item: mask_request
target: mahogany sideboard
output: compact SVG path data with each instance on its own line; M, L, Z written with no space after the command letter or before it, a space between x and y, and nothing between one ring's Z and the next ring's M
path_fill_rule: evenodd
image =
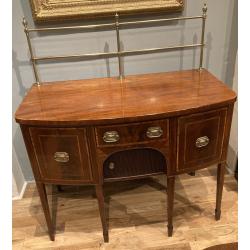
M103 230L104 241L108 242L108 233L105 210L103 190L104 182L138 178L159 174L165 174L167 178L167 193L168 235L172 237L173 227L173 208L175 176L207 167L213 164L218 164L215 219L220 220L222 194L227 151L234 103L237 95L209 72L203 69L129 76L125 79L109 78L55 82L32 86L15 114L16 121L20 124L48 227L50 239L54 240L55 228L52 224L45 188L45 184L66 185L94 185L98 201Z

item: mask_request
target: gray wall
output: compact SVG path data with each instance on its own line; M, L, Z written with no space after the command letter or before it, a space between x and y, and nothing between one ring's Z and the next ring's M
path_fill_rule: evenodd
M208 17L206 29L206 36L207 46L205 52L204 67L208 69L220 79L224 81L232 87L236 51L237 51L237 0L207 0L208 8ZM121 32L121 38L124 49L133 49L155 47L188 43L199 42L200 36L200 21L196 20L184 22L173 22L166 25L160 25L140 28L126 29ZM34 46L37 55L48 55L65 54L81 52L83 53L99 51L112 51L116 49L115 31L95 31L87 33L68 34L62 33L56 35L48 36L40 34L34 34ZM21 101L27 90L34 82L34 78L31 66L29 60L29 54L25 36L21 22L23 16L26 16L30 26L34 26L32 19L28 0L13 0L13 114ZM198 68L199 58L199 50L187 50L181 51L128 57L124 59L124 68L125 74L138 74L150 72L160 72L194 68ZM117 75L117 60L113 59L105 60L101 60L82 62L74 62L52 63L39 65L39 73L43 81L91 78L113 76ZM33 178L29 162L19 128L13 118L13 150L17 160L13 161L13 164L17 164L21 167L25 180L32 180ZM183 15L199 15L201 12L203 1L195 0L186 0L186 5Z

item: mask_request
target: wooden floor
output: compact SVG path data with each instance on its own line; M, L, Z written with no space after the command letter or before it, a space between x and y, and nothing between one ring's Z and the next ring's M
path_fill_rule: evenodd
M13 249L20 250L26 249L55 250L74 250L87 249L91 250L102 249L135 250L139 249L152 250L199 250L214 245L237 241L237 209L238 205L237 198L237 183L232 175L226 175L225 180L222 207L221 221L215 221L214 217L216 177L215 167L196 172L196 176L182 175L176 179L176 185L174 211L174 231L172 239L167 237L166 185L166 178L163 176L134 181L105 184L105 192L109 222L110 243L103 243L102 234L97 202L94 193L94 187L63 187L64 192L59 192L55 189L48 186L49 198L56 224L56 237L55 242L51 242L48 237L43 214L38 195L34 184L28 185L23 199L13 201Z

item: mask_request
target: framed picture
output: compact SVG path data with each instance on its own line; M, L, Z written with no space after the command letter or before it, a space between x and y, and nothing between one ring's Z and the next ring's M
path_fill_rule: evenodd
M126 15L139 13L158 12L179 12L183 10L184 4L183 0L70 0L30 0L33 16L35 22L62 21L76 19L93 18L113 16L117 13L121 15Z

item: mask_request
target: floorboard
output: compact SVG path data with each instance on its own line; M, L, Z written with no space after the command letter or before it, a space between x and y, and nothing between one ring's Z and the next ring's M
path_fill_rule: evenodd
M196 176L182 175L177 178L176 185L174 208L174 230L172 239L167 237L166 179L163 175L146 179L105 184L105 198L107 207L110 239L109 243L103 243L97 200L94 195L94 188L90 186L86 187L80 187L62 186L63 191L59 193L56 187L47 186L50 204L56 226L56 238L54 243L49 240L42 210L35 184L31 183L27 187L23 199L13 201L13 250L37 250L109 250L113 249L124 250L135 250L139 249L152 250L200 250L215 245L237 242L238 227L237 215L238 201L237 183L232 175L226 175L223 196L221 221L215 221L214 216L216 185L216 172L214 167L196 172Z

